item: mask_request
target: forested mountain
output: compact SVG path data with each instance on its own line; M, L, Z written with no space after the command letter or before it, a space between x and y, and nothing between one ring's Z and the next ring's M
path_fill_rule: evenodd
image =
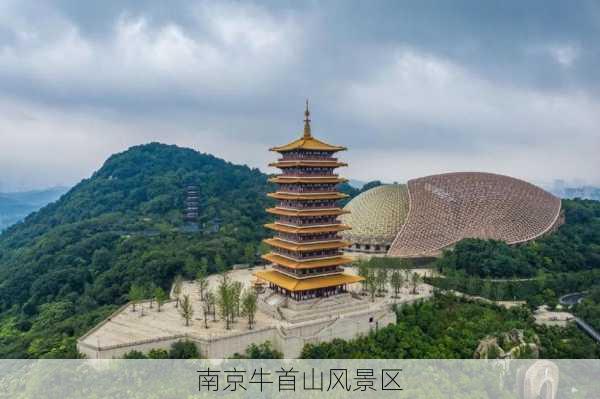
M131 284L155 284L167 288L174 275L180 273L192 277L201 266L210 272L235 263L256 261L260 241L266 232L262 226L267 217L264 208L269 204L265 194L268 190L267 176L258 170L232 164L212 156L173 146L153 143L134 147L110 157L92 177L82 181L56 202L27 217L23 222L9 228L0 235L0 357L54 357L75 356L75 338L92 326L118 304L125 302ZM182 213L187 185L195 185L199 193L199 231L186 233Z
M18 192L0 193L0 231L21 220L29 214L56 200L68 190L64 187L54 187L49 189Z
M396 309L398 322L351 340L335 339L328 343L306 344L300 357L318 359L363 359L367 358L384 359L400 359L423 358L433 359L472 358L479 344L484 337L494 336L516 329L523 331L528 337L537 336L540 358L598 358L600 354L600 346L573 325L567 328L539 326L534 323L531 314L526 308L518 307L508 309L492 304L469 300L455 296L437 293L431 300L416 302ZM523 358L528 358L531 354L523 354Z

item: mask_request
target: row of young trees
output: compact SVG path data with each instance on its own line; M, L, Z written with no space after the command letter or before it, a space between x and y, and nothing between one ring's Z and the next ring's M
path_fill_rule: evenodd
M209 319L216 323L218 315L225 323L226 329L230 329L238 317L246 317L249 329L253 329L257 307L257 294L252 288L244 289L241 282L231 280L226 272L221 273L219 285L213 292L209 287L206 271L199 271L196 280L196 285L198 290L205 328L209 328ZM147 301L151 310L156 302L156 309L159 313L163 304L168 300L168 296L162 288L152 285L144 286L132 285L128 297L132 304L132 311L137 311L137 306L142 300ZM194 315L194 307L189 294L183 294L183 278L179 275L173 280L172 294L175 299L175 307L185 322L188 327ZM144 314L144 307L140 306L142 317Z
M362 282L362 291L367 293L371 296L371 301L374 301L376 296L384 296L387 291L388 283L394 291L393 298L398 298L401 290L405 286L410 287L412 294L417 294L417 288L422 280L418 273L410 270L411 264L404 260L395 260L391 262L384 262L373 259L368 261L358 261L356 265L358 269L358 274L365 279Z
M137 311L137 305L144 300L149 300L149 307L151 310L156 302L157 312L160 312L163 304L168 300L168 294L161 288L153 284L143 285L132 284L128 294L128 298L132 305L132 311ZM140 310L143 316L144 309L141 305Z

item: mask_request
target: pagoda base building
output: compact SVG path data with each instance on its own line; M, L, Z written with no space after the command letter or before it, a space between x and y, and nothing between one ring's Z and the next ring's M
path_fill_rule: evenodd
M271 238L263 241L273 249L262 258L271 264L271 270L256 272L258 278L266 281L272 291L297 301L343 294L348 291L348 286L363 280L361 277L344 273L343 266L350 264L352 259L343 255L342 249L348 247L349 243L342 240L339 233L350 228L340 222L338 217L346 212L338 205L338 201L348 196L337 191L337 184L347 181L335 173L335 169L347 165L333 156L346 148L328 144L312 137L308 104L305 112L304 131L301 138L283 146L271 148L271 150L280 154L280 158L269 166L281 169L282 173L269 180L278 186L277 191L267 195L277 201L275 207L266 210L275 216L275 221L264 226L274 231L275 235Z

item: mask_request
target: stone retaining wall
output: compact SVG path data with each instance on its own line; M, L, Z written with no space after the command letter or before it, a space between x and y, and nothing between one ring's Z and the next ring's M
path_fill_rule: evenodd
M322 318L313 322L307 321L279 326L273 326L233 333L229 335L210 338L193 336L193 334L182 334L110 346L98 347L82 342L84 338L107 322L110 318L106 319L94 329L78 340L78 350L89 358L119 358L130 351L134 350L146 353L153 349L169 349L173 343L182 340L188 340L193 342L197 345L202 357L215 359L232 357L236 353L244 353L247 347L253 344L260 344L266 341L270 341L274 348L282 352L286 358L298 358L305 344L329 341L335 338L339 338L348 340L360 335L368 334L371 330L383 327L396 321L396 314L389 305L378 308L357 309L353 312ZM122 307L110 317L126 309L129 304Z

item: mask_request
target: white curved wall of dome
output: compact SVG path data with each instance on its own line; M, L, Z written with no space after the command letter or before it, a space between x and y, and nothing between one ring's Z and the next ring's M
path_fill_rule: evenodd
M353 229L342 233L343 239L353 244L352 250L366 250L367 245L370 251L375 251L374 247L379 247L378 251L384 252L387 247L391 244L406 219L408 211L408 191L406 185L395 184L379 186L360 194L346 205L344 209L351 212L341 216L342 223L350 225ZM363 248L356 248L357 244Z

